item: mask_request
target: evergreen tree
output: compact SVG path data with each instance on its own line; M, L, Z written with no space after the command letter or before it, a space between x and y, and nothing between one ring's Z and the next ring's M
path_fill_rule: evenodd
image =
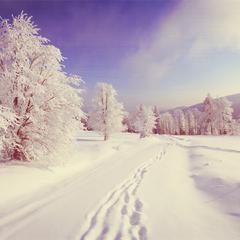
M155 118L155 126L153 132L155 134L160 134L160 112L157 106L154 106L154 110L153 110Z
M216 118L217 123L216 123L219 130L219 134L232 134L233 132L233 118L232 116L233 112L232 103L224 97L220 98L215 100L217 105L218 112L217 113L217 120Z
M211 96L212 95L208 94L203 103L203 117L201 127L201 134L210 135L218 135L218 130L216 124L216 115L218 110L216 104L214 100Z

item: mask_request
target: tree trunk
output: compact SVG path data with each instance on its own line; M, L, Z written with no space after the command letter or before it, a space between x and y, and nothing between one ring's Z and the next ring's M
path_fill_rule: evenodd
M108 140L109 139L109 135L105 133L104 136L104 141Z
M140 138L145 138L147 136L145 132L141 132L140 134Z

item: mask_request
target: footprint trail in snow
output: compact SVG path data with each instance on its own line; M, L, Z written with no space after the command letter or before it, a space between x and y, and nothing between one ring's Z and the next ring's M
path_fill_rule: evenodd
M143 204L141 200L137 195L138 189L143 179L145 174L148 170L155 162L160 160L166 151L165 150L153 159L150 160L143 164L135 170L133 174L123 183L111 192L108 195L104 201L99 205L97 209L88 216L86 220L81 229L80 233L76 239L77 240L127 240L125 239L134 240L148 240L148 233L147 228L144 223L144 219Z

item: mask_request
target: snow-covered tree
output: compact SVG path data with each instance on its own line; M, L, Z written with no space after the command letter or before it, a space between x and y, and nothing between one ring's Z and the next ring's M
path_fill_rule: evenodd
M122 122L126 132L131 132L131 128L129 118L129 113L127 114L123 117L123 122Z
M123 124L122 124L124 116L124 111L123 104L117 101L116 96L117 98L117 93L113 86L109 84L105 83L97 83L96 88L96 93L94 98L92 102L92 110L91 108L89 123L92 128L100 132L104 135L104 140L108 139L112 133L117 132L123 130Z
M185 135L190 135L190 130L191 126L190 126L192 119L191 119L192 117L190 112L192 112L188 109L183 112L184 113L185 123Z
M197 134L197 130L196 127L197 123L195 117L195 116L192 109L189 109L185 111L186 127L186 134L189 135L195 135Z
M203 103L203 114L201 128L201 134L210 135L218 135L218 128L216 124L217 113L218 111L217 106L215 100L210 96L212 95L208 94Z
M135 132L134 124L135 118L135 113L133 112L125 112L124 119L123 117L123 122L124 130L127 132L131 133Z
M126 111L124 111L124 114L122 120L122 131L125 132L129 132L129 113Z
M171 135L175 134L175 122L173 116L168 112L161 114L160 123L160 133L163 134L171 134Z
M200 111L196 108L192 108L194 109L191 109L193 116L194 114L194 119L195 125L193 130L193 134L196 135L201 134L201 130L202 116L203 118L202 114L203 115L201 111Z
M233 130L233 120L232 115L233 111L231 102L226 99L227 98L222 98L214 99L208 94L203 104L204 104L203 116L202 121L201 130L202 134L210 134L214 135L225 134L232 134Z
M135 124L137 115L136 111L133 111L131 112L126 116L125 123L127 126L127 131L132 133L136 133L137 131L135 127Z
M232 134L233 132L233 118L232 116L233 112L232 103L224 97L221 98L217 99L216 98L217 111L216 124L219 130L219 134Z
M161 126L160 119L160 112L157 106L154 106L154 110L153 110L155 118L155 122L156 120L155 125L153 132L156 134L160 134L160 124Z
M63 58L59 49L50 44L48 40L39 35L39 30L33 23L30 17L23 13L16 17L13 17L12 22L2 19L0 23L0 104L11 111L16 117L16 123L7 129L6 134L8 141L4 144L2 153L4 158L26 161L40 158L57 150L60 145L68 143L74 136L75 132L80 126L80 118L84 115L81 109L82 105L81 90L77 91L79 89L80 79L76 76L68 76L63 70ZM71 87L75 84L76 88Z
M180 109L178 109L174 111L173 116L174 114L175 124L176 134L181 135L187 134L186 133L186 126L187 128L186 124L184 112Z
M237 119L233 121L232 126L233 126L232 129L232 134L235 135L240 135L240 119Z
M140 133L140 138L142 138L150 135L153 131L156 121L152 107L148 107L141 104L137 108L135 122L134 124L136 131Z

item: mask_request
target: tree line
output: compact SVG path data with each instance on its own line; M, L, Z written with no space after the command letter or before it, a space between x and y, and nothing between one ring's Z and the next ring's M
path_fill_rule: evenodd
M116 92L111 85L104 83L98 83L96 90L96 96L93 100L92 110L89 114L88 120L85 124L87 128L99 131L103 133L107 140L110 134L116 131L124 131L136 133L139 133L141 138L154 134L187 135L236 135L240 133L240 124L238 120L233 119L233 110L231 102L224 97L215 99L208 94L203 103L200 110L196 108L177 109L172 111L161 113L157 107L146 106L142 104L136 107L136 110L130 113L125 112L122 104L117 102L116 97Z

